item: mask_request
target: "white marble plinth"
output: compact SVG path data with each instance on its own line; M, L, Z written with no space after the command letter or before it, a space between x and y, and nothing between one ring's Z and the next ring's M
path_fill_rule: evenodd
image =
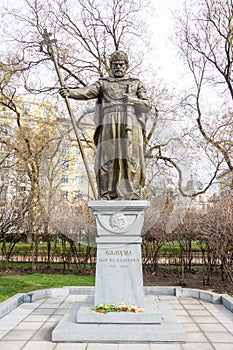
M88 298L82 302L75 303L69 311L59 322L52 333L52 342L76 342L81 343L85 342L98 343L127 343L132 342L136 343L155 342L165 342L169 343L174 342L185 342L185 333L182 327L177 321L173 312L166 302L156 302L153 297L149 299L147 295L145 297L147 311L137 314L118 313L98 314L91 310L91 304L94 302Z
M141 249L141 231L144 219L144 210L149 207L149 201L125 201L92 201L87 204L91 207L95 216L97 228L97 235L96 239L97 249L96 279L94 305L103 304L112 304L124 302L129 305L135 304L142 307L144 306L143 277L142 272Z

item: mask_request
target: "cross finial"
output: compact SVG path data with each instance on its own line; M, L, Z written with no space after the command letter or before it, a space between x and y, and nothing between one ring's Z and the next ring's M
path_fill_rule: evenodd
M50 38L52 34L53 33L49 33L46 28L45 28L42 35L44 40L40 43L40 50L43 51L43 46L46 45L47 51L47 52L51 57L52 51L52 43L56 43L57 40L56 39L52 39L52 41Z

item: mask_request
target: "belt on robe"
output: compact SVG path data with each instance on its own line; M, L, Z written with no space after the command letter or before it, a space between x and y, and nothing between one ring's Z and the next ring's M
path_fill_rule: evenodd
M107 105L103 106L104 115L105 114L117 112L120 112L135 113L134 107L132 105L122 104L124 103L117 105L113 105L109 106Z

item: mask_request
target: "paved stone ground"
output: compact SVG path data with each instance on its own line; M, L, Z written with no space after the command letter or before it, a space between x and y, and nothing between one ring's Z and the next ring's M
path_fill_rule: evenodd
M207 301L190 297L162 296L155 296L155 299L167 302L173 311L179 323L181 323L186 333L186 343L140 343L130 344L70 343L55 343L51 342L51 332L62 317L70 308L74 302L83 300L87 295L69 295L67 296L55 296L37 300L31 303L24 303L19 306L0 319L0 349L3 350L214 350L233 350L233 313L227 309L223 305L213 304Z

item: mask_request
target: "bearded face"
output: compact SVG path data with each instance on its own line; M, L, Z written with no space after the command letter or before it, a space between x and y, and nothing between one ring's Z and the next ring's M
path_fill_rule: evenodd
M114 60L111 64L111 69L114 77L117 78L122 78L125 74L127 70L128 67L125 61L119 60L115 61Z

